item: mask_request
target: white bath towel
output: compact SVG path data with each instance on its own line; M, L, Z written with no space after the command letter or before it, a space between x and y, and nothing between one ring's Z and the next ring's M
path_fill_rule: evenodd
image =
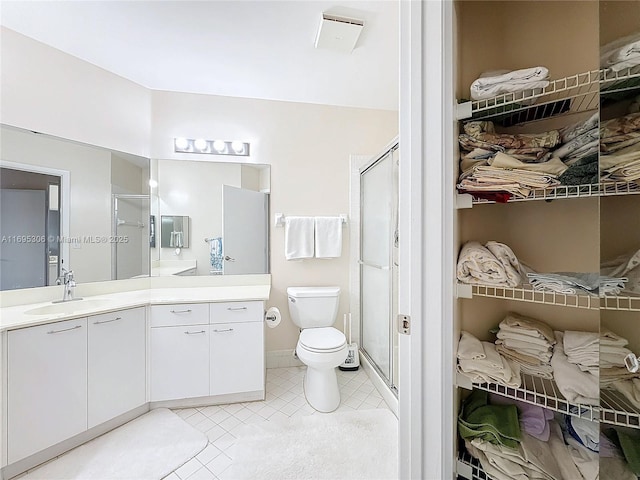
M501 71L483 73L480 77L471 84L470 91L471 99L476 100L490 99L497 96L503 94L515 92L522 92L523 90L543 88L548 86L548 69L544 67L540 66L512 71L499 70ZM521 98L515 94L514 98Z
M599 405L599 384L598 377L588 372L582 372L577 365L569 363L565 354L563 344L563 332L555 332L557 342L555 346L553 355L551 362L554 373L554 378L559 389L566 399L572 403L590 405Z
M299 259L310 258L314 256L314 217L308 217L286 216L285 219L285 258L288 260L295 260Z
M459 255L457 267L457 277L462 283L473 284L481 284L510 286L514 286L517 284L510 284L509 279L501 262L485 247L476 241L471 241L464 244Z
M315 217L315 256L318 258L336 258L341 256L342 244L342 218L333 216L335 217Z
M510 286L514 286L519 285L522 281L522 277L520 264L514 252L505 244L494 241L488 241L485 245L488 250L499 260L504 269Z
M462 330L460 340L458 344L457 358L468 360L478 360L486 358L486 355L482 343L474 336Z
M602 329L600 335L600 345L615 346L622 347L626 347L628 344L628 340L625 338L620 336L609 330Z

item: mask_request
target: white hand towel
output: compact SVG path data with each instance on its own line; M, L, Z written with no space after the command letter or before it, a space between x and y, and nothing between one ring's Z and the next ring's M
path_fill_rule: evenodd
M318 258L335 258L341 256L342 242L342 219L339 217L315 217L315 256Z
M285 259L292 260L310 258L314 256L314 217L305 217L287 216L285 219Z

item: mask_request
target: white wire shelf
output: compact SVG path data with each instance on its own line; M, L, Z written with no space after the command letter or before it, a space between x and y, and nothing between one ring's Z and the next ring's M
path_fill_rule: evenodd
M640 65L615 72L609 69L601 70L600 91L601 95L607 96L624 92L640 88Z
M629 294L625 295L623 292L623 295L615 296L605 296L600 298L600 308L606 310L629 311L640 311L640 296Z
M640 410L630 403L628 399L621 393L616 390L602 389L600 394L601 402L601 421L604 423L635 428L640 430Z
M610 196L640 194L640 185L634 182L618 182L616 183L610 183L590 184L570 186L561 186L547 189L533 190L529 196L525 198L512 197L507 203L528 201L547 200L590 197L599 196ZM493 200L483 199L477 199L473 198L471 202L472 205L487 204L492 204L497 203ZM460 194L473 196L471 193ZM458 202L459 206L465 203Z
M600 298L595 296L586 295L567 295L549 291L536 290L532 287L527 285L522 287L515 288L481 285L470 285L459 283L457 285L457 294L458 298L472 298L475 296L543 304L562 306L576 308L597 310L600 306ZM640 309L640 302L638 306Z
M517 388L511 387L497 383L471 384L465 376L458 372L457 377L458 386L469 389L469 385L474 388L498 394L504 397L539 406L554 411L592 421L598 421L600 417L600 408L596 406L570 403L562 394L553 380L541 378L529 374L521 373L522 386Z
M597 109L599 105L599 99L600 81L605 73L598 69L550 81L548 86L542 89L528 90L505 94L489 99L465 102L458 105L457 116L458 120L469 119L477 120L486 119L502 120L507 125L515 125L560 115L587 111Z
M468 480L492 480L492 477L488 476L484 471L478 459L470 455L467 451L459 452L459 456L457 460L456 473L460 476Z

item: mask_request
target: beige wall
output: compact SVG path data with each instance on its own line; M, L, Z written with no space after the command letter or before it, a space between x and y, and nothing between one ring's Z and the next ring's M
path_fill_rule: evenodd
M150 126L150 90L105 70L3 27L0 31L0 102L2 106L0 123L23 128L102 147L148 157Z
M349 212L349 154L375 155L398 133L397 112L260 100L163 92L152 92L153 125L151 151L152 157L162 159L186 159L189 155L173 153L173 137L203 138L247 141L251 143L251 162L271 165L270 232L270 251L272 282L272 291L268 306L276 306L282 311L283 320L277 329L267 329L267 351L294 349L299 332L290 319L287 306L286 287L300 285L339 285L342 291L337 327L342 328L342 314L348 311L349 299L349 227L344 229L342 258L332 260L307 260L299 262L286 261L284 257L284 229L273 227L273 213L278 212L290 215L335 215Z

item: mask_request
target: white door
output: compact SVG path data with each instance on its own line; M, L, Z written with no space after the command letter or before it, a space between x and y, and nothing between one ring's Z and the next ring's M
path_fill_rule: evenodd
M88 320L88 429L144 404L146 400L146 335L145 308L133 309L92 316Z
M223 240L223 253L225 260L223 266L223 274L253 274L268 273L268 195L264 193L223 185L223 222L222 226Z
M8 335L8 379L7 398L8 412L8 462L12 463L87 430L87 318L82 318L10 331Z
M44 190L2 189L0 199L0 235L2 239L0 246L0 290L47 286L46 271L48 264L46 233L46 198Z
M400 443L400 479L454 479L454 458L453 339L452 316L455 255L453 251L454 165L453 70L453 2L441 0L425 2L400 2L400 105L399 128L400 149L399 242L399 313L411 316L411 335L400 335L399 439Z

